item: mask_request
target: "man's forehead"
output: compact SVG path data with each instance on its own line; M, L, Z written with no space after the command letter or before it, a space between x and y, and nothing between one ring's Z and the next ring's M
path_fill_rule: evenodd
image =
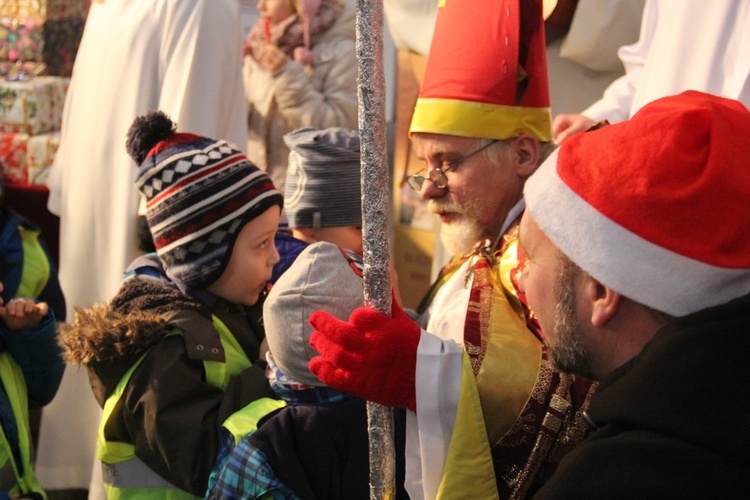
M554 248L554 245L550 239L545 235L536 223L528 210L525 210L520 222L518 236L520 245L527 254L535 252L541 247L548 245Z
M428 154L441 153L455 151L461 151L474 146L483 139L477 138L440 134L431 134L421 133L412 135L412 141L416 149Z

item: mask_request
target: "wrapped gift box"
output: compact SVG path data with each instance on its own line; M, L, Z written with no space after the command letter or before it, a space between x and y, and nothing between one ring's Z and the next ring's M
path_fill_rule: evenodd
M62 110L70 78L65 77L41 76L22 81L6 81L0 82L0 131L7 132L25 133L31 135L36 135L60 129L62 118Z
M28 184L37 185L41 185L45 184L48 173L52 164L60 142L60 132L56 131L50 133L42 134L30 137L27 144L27 180Z
M38 21L77 18L85 19L87 12L87 0L2 0L0 3L0 17L13 17L21 19L33 19Z
M43 57L44 35L42 22L37 20L26 18L16 18L0 17L0 59L13 62L18 61L43 61Z
M4 181L9 184L22 185L43 185L46 179L60 143L60 135L59 131L48 133L33 136L23 133L0 132L0 165Z
M27 158L27 149L30 135L21 133L8 133L0 132L0 167L2 170L2 175L5 182L11 184L28 184Z

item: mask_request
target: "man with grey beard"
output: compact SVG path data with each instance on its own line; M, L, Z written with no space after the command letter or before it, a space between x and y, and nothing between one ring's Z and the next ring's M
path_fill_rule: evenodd
M317 331L310 341L321 355L310 362L310 369L329 386L383 404L412 410L407 413L406 487L411 499L470 496L474 498L521 498L538 489L554 470L560 458L583 437L585 426L582 415L592 383L553 371L537 325L514 285L524 256L518 254L517 227L524 209L523 186L552 148L541 2L510 0L492 2L471 0L441 4L426 70L410 128L416 154L426 167L407 179L442 222L441 239L454 256L420 305L416 323L395 305L391 318L365 308L354 311L347 323L319 311L309 319Z
M750 113L740 102L690 90L646 104L631 120L568 138L524 186L528 206L520 225L520 243L528 259L518 283L544 330L552 359L557 369L601 380L585 416L592 430L586 439L562 460L556 472L534 498L744 498L750 490L750 401L747 397L747 363L750 355L750 171L746 166ZM612 152L613 144L622 145L624 151Z

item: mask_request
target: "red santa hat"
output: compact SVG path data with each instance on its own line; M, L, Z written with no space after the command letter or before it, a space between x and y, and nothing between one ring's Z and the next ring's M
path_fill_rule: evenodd
M551 141L551 125L542 0L441 0L424 78L411 122L410 133L433 133L477 138L508 139L529 132L544 142Z
M570 137L524 185L527 209L541 229L561 251L592 276L621 294L649 307L676 316L682 316L704 308L721 304L750 293L750 171L746 154L750 145L750 113L740 102L694 91L688 91L678 95L657 100L644 107L628 121Z

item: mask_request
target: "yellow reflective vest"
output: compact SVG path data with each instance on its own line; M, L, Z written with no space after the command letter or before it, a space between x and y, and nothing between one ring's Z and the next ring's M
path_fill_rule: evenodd
M107 441L104 432L105 426L124 391L133 372L148 353L147 351L125 374L105 403L98 435L97 456L103 466L103 482L108 499L161 500L175 500L201 498L178 488L160 476L135 456L133 443ZM231 378L253 365L237 341L226 326L216 316L212 316L213 327L219 332L221 342L225 352L226 362L203 361L207 383L225 390ZM268 398L263 398L249 404L229 417L222 425L234 434L236 443L247 433L255 430L260 419L268 413L284 406L285 402ZM182 334L182 330L175 328L168 335Z
M45 498L47 498L32 468L32 452L31 437L28 412L28 396L25 389L26 385L21 369L8 353L4 352L0 356L0 378L3 382L7 396L14 414L18 430L18 439L22 462L23 471L18 471L8 439L1 427L0 430L0 490L18 494L34 492L39 493Z

